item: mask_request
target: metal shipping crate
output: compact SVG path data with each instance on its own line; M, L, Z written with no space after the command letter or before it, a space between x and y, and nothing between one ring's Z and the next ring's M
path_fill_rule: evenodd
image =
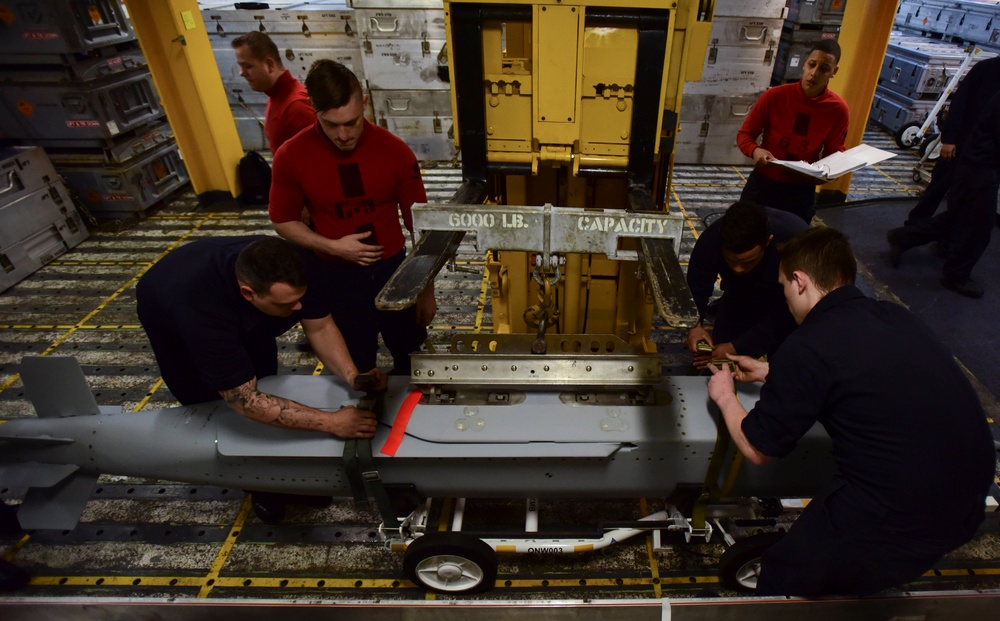
M674 163L681 164L749 165L753 162L736 147L735 136L742 122L680 121L674 153Z
M372 105L376 118L383 116L389 117L402 116L451 116L451 107L450 92L441 90L371 90L371 97Z
M141 155L159 146L174 140L174 133L168 122L162 120L137 129L130 133L124 134L101 145L61 147L46 147L50 159L56 166L69 165L90 165L119 164Z
M415 90L430 89L449 90L450 86L447 80L447 70L441 70L447 63L444 39L413 40L379 39L370 39L364 42L363 51L364 72L369 88L388 90L392 89Z
M341 63L351 69L363 84L365 77L361 51L356 45L342 48L328 47L319 47L315 41L302 39L298 43L302 45L279 47L283 65L299 82L304 82L312 63L320 59L330 59ZM227 41L214 40L213 52L220 74L227 91L236 88L246 91L243 95L245 100L260 103L266 102L267 96L263 93L253 93L240 75L240 69L236 61L234 52Z
M357 25L361 37L373 39L387 38L394 39L444 39L446 35L444 13L442 9L411 9L389 8L355 9Z
M300 39L313 39L317 41L316 46L347 47L356 46L356 28L354 11L346 9L340 10L317 7L316 10L291 11L270 9L253 10L233 9L203 9L202 15L206 30L211 37L225 37L230 39L250 31L266 32L280 47L285 43Z
M115 75L106 79L77 83L58 83L30 82L6 84L0 91L0 95L23 129L22 137L38 141L106 140L163 116L163 112L149 72L144 69Z
M744 165L749 161L736 146L736 134L760 93L730 96L726 95L694 95L685 93L681 108L680 128L675 145L675 163L695 164L693 163Z
M7 62L12 62L11 55L56 55L88 52L95 49L134 40L135 36L119 0L19 0L6 3L0 31L0 53L6 57Z
M21 199L17 207L27 212L38 212L49 213L53 217L46 224L21 240L8 245L0 244L0 292L7 289L75 246L88 237L89 233L80 214L75 207L65 212L53 209L53 200L51 190L42 189L35 195ZM14 216L17 211L10 211L11 205L6 208L0 207L0 230L5 229L7 219ZM60 181L53 185L56 194L65 202L69 201L65 188Z
M94 216L107 218L117 218L133 216L142 212L187 183L188 176L175 142L161 146L141 156L117 166L59 166L59 171Z
M890 42L883 63L878 80L878 84L911 98L917 98L937 95L943 92L948 82L959 68L966 56L963 50L955 46L943 45L923 45L918 47Z
M402 116L393 117L379 116L378 123L403 140L411 149L419 161L437 161L452 160L456 154L454 143L453 122L452 117L436 117Z
M722 47L761 48L773 51L781 35L783 22L780 18L763 19L751 17L716 17L712 25L709 48L707 53L706 64L714 63L717 52L712 51ZM765 56L764 62L771 60Z
M818 29L808 29L784 28L778 48L771 83L776 85L801 80L804 64L815 44L824 39L837 39L840 26L824 26Z
M895 134L905 125L912 122L921 123L925 120L936 102L932 100L924 100L908 98L892 90L879 86L876 90L872 108L869 117L873 121Z
M137 69L146 68L148 64L141 49L135 47L134 49L118 50L114 48L104 48L84 58L70 57L65 58L66 62L59 64L14 63L6 59L0 70L0 80L11 82L65 82L98 80L112 75Z
M799 24L842 24L847 0L790 0L788 4L788 21Z
M714 13L716 20L720 17L742 17L775 18L784 19L786 15L786 0L716 0Z
M952 33L965 41L973 42L984 45L997 45L1000 39L1000 4L996 3L972 2L968 0L959 0L958 5L964 9L964 14L958 23L952 23Z
M37 147L7 147L0 149L0 189L0 204L5 204L19 199L60 179L44 149Z

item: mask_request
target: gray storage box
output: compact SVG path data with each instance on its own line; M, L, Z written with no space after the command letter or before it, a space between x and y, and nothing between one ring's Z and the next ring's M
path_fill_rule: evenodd
M447 64L444 39L413 40L391 39L369 39L363 42L363 54L364 72L370 89L383 89L421 90L426 89L449 90L450 84L443 79L439 67ZM443 75L447 78L446 70Z
M113 48L105 48L95 53L101 56L81 58L67 56L61 64L47 63L43 64L15 63L6 58L4 64L0 69L0 80L15 82L65 82L99 80L115 74L146 68L148 64L140 48L120 50Z
M300 39L295 46L279 46L283 64L300 82L304 82L312 63L320 59L330 59L341 63L351 69L363 84L365 77L361 51L356 42L348 47L339 47L321 46L314 40ZM236 61L234 52L227 40L215 39L213 43L213 51L220 74L227 90L240 89L244 91L243 96L245 101L259 103L267 102L265 93L253 93L240 75L240 69Z
M358 31L360 36L375 39L387 38L392 39L442 39L446 38L444 13L442 9L415 9L372 8L355 10Z
M61 179L44 150L38 147L7 147L0 149L0 189L0 204L5 204L19 199Z
M915 44L905 41L895 42L890 40L879 77L878 84L910 98L932 97L943 92L948 82L955 74L967 56L962 49L952 45L927 43Z
M784 28L778 48L771 83L776 85L801 80L804 64L815 44L824 39L837 39L840 26L831 25L813 29Z
M674 151L674 163L679 164L748 165L752 163L736 146L735 137L742 122L681 121Z
M844 13L846 8L847 0L788 0L788 21L799 24L842 24Z
M117 166L57 166L69 186L74 189L82 202L94 216L106 218L117 218L138 215L188 182L188 176L175 143L168 143Z
M0 92L0 97L15 116L23 131L21 137L36 140L72 141L85 140L105 140L164 116L149 71L141 70L119 74L102 80L77 83L58 83L30 82L6 84Z
M210 36L232 38L250 31L266 32L279 46L294 39L316 39L316 46L347 47L357 44L355 40L356 30L354 11L347 9L340 10L318 6L313 10L277 10L273 9L251 10L203 9L202 15L206 30Z
M452 160L456 154L454 143L453 122L450 116L442 117L403 116L388 117L382 115L377 118L378 123L403 140L411 149L419 161L432 161Z
M905 125L910 122L923 123L936 101L932 100L924 100L908 98L892 90L879 86L876 91L869 118L892 133L896 133Z
M786 15L786 0L717 0L715 4L714 15L716 19L720 17L741 17L774 18L784 19Z
M958 4L965 11L963 17L957 23L953 23L951 31L954 35L964 40L984 45L997 45L1000 40L1000 4L993 3L973 2L966 0L959 0Z
M59 179L52 183L25 195L11 202L0 202L0 291L5 290L36 271L50 261L78 244L89 235L88 231L78 211L72 202L66 189Z
M706 64L713 62L713 49L723 47L755 48L772 49L776 46L782 32L783 22L780 18L763 19L752 17L723 17L715 17L712 26L709 47L706 58Z
M0 54L8 57L12 55L41 55L85 53L95 49L134 40L135 36L119 0L20 0L8 4L0 38Z
M375 116L393 117L398 116L451 116L451 108L450 91L436 90L372 90L370 95Z
M131 131L101 145L61 147L47 147L46 151L50 159L57 167L65 165L89 165L120 164L174 140L173 131L168 122L161 120Z
M736 147L736 135L749 111L759 97L759 93L732 96L724 95L694 95L685 93L681 108L680 130L675 143L675 162L686 164L717 164L744 165L750 161Z

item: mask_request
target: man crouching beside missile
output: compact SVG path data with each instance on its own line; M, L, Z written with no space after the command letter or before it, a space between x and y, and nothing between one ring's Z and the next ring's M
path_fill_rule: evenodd
M329 313L329 292L320 279L312 279L308 264L312 258L289 243L273 236L203 238L172 251L148 270L136 284L137 314L150 342L165 384L180 404L189 405L222 399L238 413L252 420L279 427L323 431L344 438L372 438L378 425L373 413L348 406L334 412L322 411L257 389L258 378L278 374L276 338L300 322L311 347L325 367L357 390L370 388L373 377L376 388L384 390L387 378L377 369L360 375L347 349L342 334ZM277 523L283 515L288 495L254 492L253 508L264 523Z

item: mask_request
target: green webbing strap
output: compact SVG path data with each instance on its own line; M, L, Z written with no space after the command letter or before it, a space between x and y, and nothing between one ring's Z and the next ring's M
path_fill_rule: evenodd
M399 526L399 522L386 489L382 482L380 475L375 465L372 452L371 441L367 439L357 440L357 456L364 486L371 498L375 501L381 516L386 527L395 528Z
M368 498L366 493L361 471L361 466L358 459L358 439L350 439L345 441L343 457L343 467L354 497L355 502L359 504L366 502Z

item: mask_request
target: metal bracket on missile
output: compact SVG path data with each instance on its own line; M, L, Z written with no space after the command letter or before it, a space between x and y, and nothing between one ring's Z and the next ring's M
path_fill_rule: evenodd
M545 335L546 349L551 354L539 355L530 353L537 336L525 334L480 334L454 336L449 352L411 353L411 380L416 384L453 385L526 386L535 385L600 386L649 385L661 381L661 363L658 355L638 353L626 342L614 336L604 335Z

